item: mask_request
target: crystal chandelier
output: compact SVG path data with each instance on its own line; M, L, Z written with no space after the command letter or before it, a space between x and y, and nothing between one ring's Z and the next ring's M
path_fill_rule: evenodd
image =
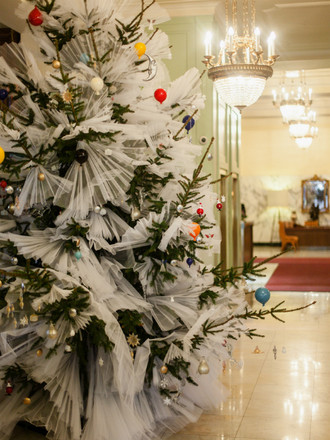
M310 126L308 133L306 135L299 137L294 137L295 142L299 148L304 149L306 149L310 147L314 138L318 135L318 128L314 126Z
M220 51L217 59L212 55L211 42L212 35L208 34L205 43L205 54L203 63L205 64L208 70L208 77L214 81L216 89L220 97L228 104L241 110L245 107L249 106L257 101L263 92L267 79L272 76L273 72L272 66L278 57L275 52L275 35L272 31L268 40L268 50L267 59L263 59L263 50L260 44L260 32L259 28L255 27L255 0L241 0L243 21L242 25L243 35L239 35L237 21L238 11L237 4L237 0L226 0L225 5L226 11L226 39L220 42ZM231 21L229 24L229 6L231 6Z
M289 122L289 130L290 136L295 138L299 137L303 137L307 135L310 131L311 128L315 126L316 120L316 113L313 111L309 111L307 115L306 116L305 112L298 118Z
M305 81L303 77L303 72L295 71L290 72L286 72L282 81L281 87L279 95L275 90L272 91L273 95L273 104L280 108L283 122L289 124L293 121L297 121L302 118L312 103L312 88L307 89ZM286 78L291 78L291 83L289 87L285 85ZM295 84L295 79L299 78L299 85Z

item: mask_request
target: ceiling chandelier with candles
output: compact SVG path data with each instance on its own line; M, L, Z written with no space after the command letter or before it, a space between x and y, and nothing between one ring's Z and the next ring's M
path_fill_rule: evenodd
M242 10L238 11L238 0L225 0L226 16L226 34L225 39L220 42L220 51L218 57L212 56L212 37L210 33L206 36L204 63L208 70L208 77L214 81L216 89L221 98L228 104L241 110L245 107L249 106L256 102L264 91L266 80L272 76L273 72L272 66L278 57L275 51L275 35L273 31L268 39L268 50L267 59L264 59L264 53L260 41L260 31L258 27L255 27L255 17L256 13L255 4L255 0L243 0L239 2ZM238 26L238 12L241 12L242 20L241 26ZM240 27L242 27L242 32L239 31Z
M312 102L312 88L307 88L304 76L304 72L294 71L287 71L281 81L280 91L278 94L275 89L272 91L273 97L273 104L279 108L282 116L283 122L289 124L293 121L298 121L307 114ZM286 84L289 80L291 84Z
M316 126L316 113L310 109L312 102L312 89L307 87L305 79L305 75L304 71L287 71L283 76L280 87L280 92L272 91L273 95L273 104L280 109L283 122L289 126L289 133L299 148L306 149L310 147L314 138L318 135L318 129Z

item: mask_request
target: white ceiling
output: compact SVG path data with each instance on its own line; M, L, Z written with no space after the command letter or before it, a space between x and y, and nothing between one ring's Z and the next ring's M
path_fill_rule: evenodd
M271 103L271 90L278 87L284 70L305 70L306 80L308 86L313 88L313 108L319 116L330 116L330 0L319 1L313 0L306 1L278 0L255 0L257 13L256 22L262 33L262 41L265 47L267 37L272 29L277 35L276 45L280 58L274 66L274 76L268 80L264 94L257 103L244 111L243 117L279 117L279 112ZM158 3L167 9L171 16L206 15L215 15L220 28L224 30L224 8L225 0L157 0ZM26 24L14 15L14 11L20 0L0 0L1 22L20 32Z
M261 29L264 48L270 31L274 31L276 35L276 47L280 57L274 67L274 76L268 80L264 94L256 104L244 110L243 118L259 118L280 117L279 112L272 104L272 89L278 88L284 71L289 70L304 70L308 87L313 88L313 108L319 116L330 116L330 1L322 1L262 0L255 0L256 6L256 24ZM219 23L220 33L225 32L225 0L218 1L202 0L158 0L158 3L164 6L172 16L193 15L197 13L204 14L215 14L216 18Z

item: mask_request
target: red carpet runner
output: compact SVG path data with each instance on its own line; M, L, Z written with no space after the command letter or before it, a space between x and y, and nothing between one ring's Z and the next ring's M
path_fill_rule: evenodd
M305 291L326 292L330 292L330 258L278 258L270 262L272 263L278 263L278 266L266 285L269 290L278 291Z

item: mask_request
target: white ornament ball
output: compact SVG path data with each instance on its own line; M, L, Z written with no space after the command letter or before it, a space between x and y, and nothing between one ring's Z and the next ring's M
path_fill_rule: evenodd
M178 205L177 207L177 211L178 213L182 213L184 208L183 207L182 205Z
M208 153L207 158L208 161L211 161L213 158L212 154L210 153Z
M65 350L66 353L68 353L72 352L72 347L70 345L66 345L64 350Z
M117 87L113 85L111 86L110 86L109 90L111 94L113 94L117 92Z
M100 210L100 214L101 216L105 216L107 213L107 212L105 208L101 208Z
M101 207L99 206L95 206L94 208L94 212L97 214L99 214L101 210Z
M99 77L95 77L90 81L90 85L93 90L94 90L96 95L99 95L104 85L103 79Z
M71 328L69 333L70 337L74 337L75 335L75 331L71 326Z

